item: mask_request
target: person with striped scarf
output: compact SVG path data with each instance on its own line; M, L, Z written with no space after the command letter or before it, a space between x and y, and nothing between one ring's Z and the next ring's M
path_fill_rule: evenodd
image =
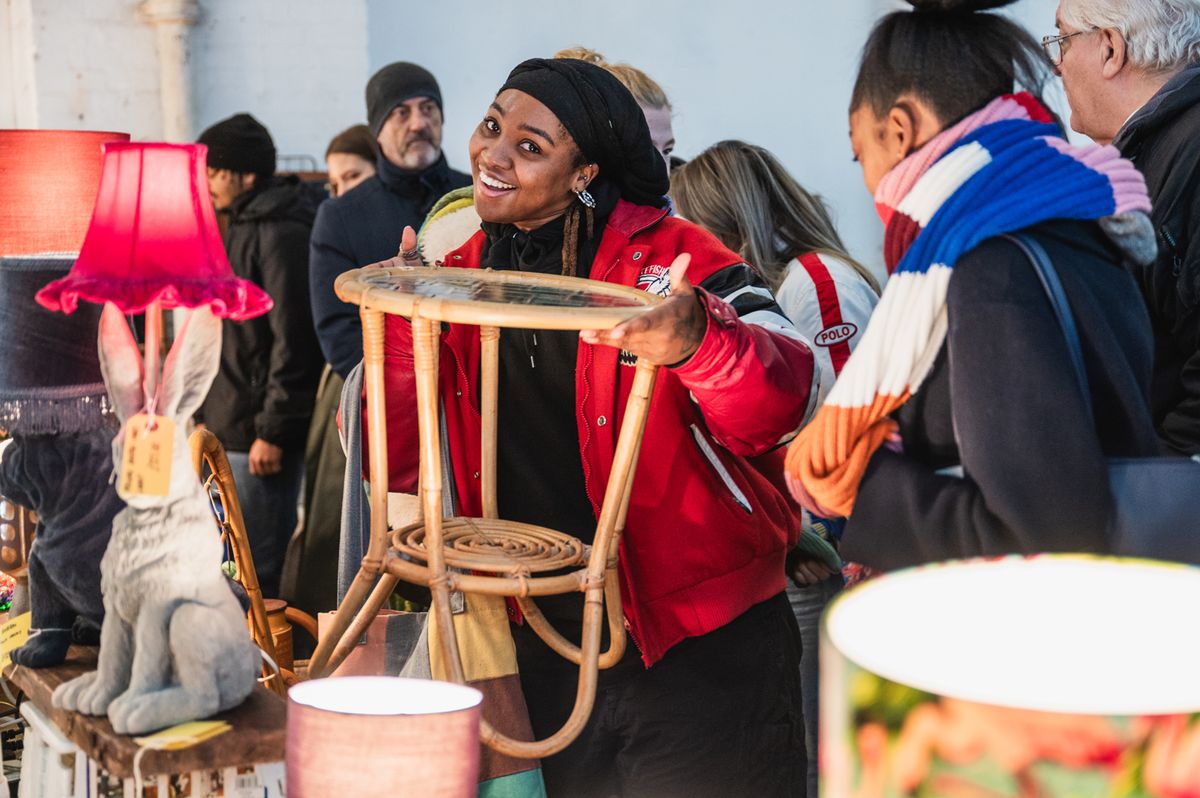
M1072 145L1037 95L1048 68L1035 41L1013 22L986 10L1008 4L1003 0L910 0L914 10L891 13L879 21L867 42L850 107L851 143L886 229L883 254L890 277L872 319L823 404L788 449L787 478L796 498L815 515L848 517L842 540L842 556L883 570L949 558L1049 551L1104 551L1111 503L1105 457L1150 455L1157 451L1148 401L1152 356L1152 330L1123 261L1146 263L1156 254L1145 183L1135 168L1111 147ZM1028 234L1047 251L1059 274L1080 332L1095 418L1089 416L1069 363L1068 348L1033 266L1006 233Z

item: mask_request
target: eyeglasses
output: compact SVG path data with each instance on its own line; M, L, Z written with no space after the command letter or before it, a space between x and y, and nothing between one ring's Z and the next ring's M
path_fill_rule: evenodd
M1061 66L1063 55L1063 47L1062 43L1066 40L1081 34L1091 32L1087 30L1052 36L1044 36L1041 41L1042 46L1046 53L1052 65L1056 67Z

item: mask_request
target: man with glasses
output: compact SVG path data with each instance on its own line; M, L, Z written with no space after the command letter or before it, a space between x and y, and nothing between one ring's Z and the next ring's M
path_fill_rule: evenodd
M1200 0L1060 0L1057 15L1058 35L1045 37L1042 42L1063 83L1071 110L1070 127L1102 143L1112 143L1144 173L1154 207L1152 217L1159 248L1157 260L1150 266L1131 268L1140 285L1154 327L1156 351L1151 400L1156 427L1166 450L1191 455L1200 453Z
M424 68L404 61L385 66L372 76L365 89L369 128L380 146L376 174L343 195L321 204L311 235L310 277L313 317L321 347L334 372L344 378L362 358L362 336L357 307L341 302L333 292L334 279L342 272L397 256L404 226L418 227L435 202L450 190L471 184L470 176L450 169L442 151L442 99L437 80Z

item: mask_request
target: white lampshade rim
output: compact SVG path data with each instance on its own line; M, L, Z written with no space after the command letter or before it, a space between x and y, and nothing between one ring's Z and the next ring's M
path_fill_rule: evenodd
M447 714L473 710L482 703L482 693L474 688L444 681L387 676L347 676L303 681L288 689L289 702L306 709L358 717L388 717Z
M822 620L823 645L829 645L855 666L888 680L942 697L1026 710L1104 716L1136 716L1200 712L1200 680L1185 677L1200 668L1200 642L1189 639L1185 617L1200 601L1200 568L1155 561L1085 555L1040 555L950 562L902 570L869 581L835 598ZM1001 600L975 604L971 590L990 582L1012 588ZM1086 594L1068 589L1092 579L1099 588ZM1180 597L1196 597L1192 603L1178 603Z

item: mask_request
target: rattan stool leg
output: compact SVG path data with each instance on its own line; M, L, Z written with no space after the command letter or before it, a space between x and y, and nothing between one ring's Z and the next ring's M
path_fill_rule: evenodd
M449 577L446 566L442 525L442 484L438 381L438 351L440 344L440 322L420 317L419 306L412 319L414 363L419 434L421 495L431 598L431 621L437 624L451 681L465 683L465 674L460 657L450 603Z
M656 374L656 367L639 361L618 439L617 447L587 571L588 583L593 585L602 579L604 600L610 634L610 647L600 656L598 667L604 669L614 666L624 655L626 640L617 569L619 539L624 530L635 472ZM574 664L582 664L582 651L556 631L540 611L532 599L518 597L518 602L532 629L557 653Z
M491 519L499 518L497 499L497 474L496 469L497 451L499 342L500 328L483 325L480 329L481 355L481 376L480 383L481 405L481 490L483 517Z
M384 313L368 309L365 296L360 312L364 333L364 376L368 405L370 456L369 468L372 512L370 541L360 569L334 616L329 627L321 637L310 661L309 672L313 678L325 676L339 665L353 648L359 637L346 634L352 624L360 627L363 614L367 612L367 620L377 612L383 601L368 612L378 597L374 595L377 577L381 574L388 547L387 532L387 504L388 482L386 407L384 376Z
M503 754L525 758L545 757L560 751L576 739L589 718L594 703L600 659L599 647L606 593L609 607L608 617L612 642L609 659L615 663L623 653L626 640L615 571L615 563L609 555L616 550L617 530L622 527L631 493L631 486L654 385L656 366L639 361L618 439L611 472L586 573L586 585L581 646L576 648L554 631L535 606L534 613L539 622L531 623L532 628L555 650L580 666L575 705L568 719L557 732L541 740L527 743L514 740L500 733L484 720L481 726L481 738L484 743ZM520 599L522 606L531 603Z

